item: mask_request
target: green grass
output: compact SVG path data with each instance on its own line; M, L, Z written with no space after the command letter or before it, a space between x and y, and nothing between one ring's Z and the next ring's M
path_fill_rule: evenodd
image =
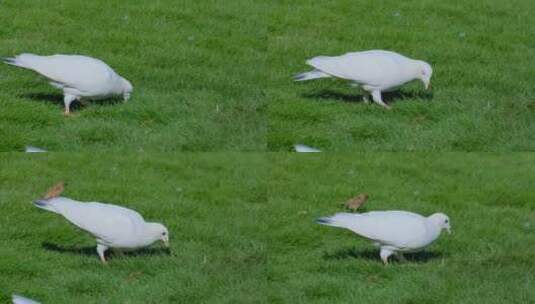
M120 156L56 154L37 156L0 155L0 303L7 303L11 293L19 293L46 303L259 303L264 300L265 278L266 245L259 230L264 229L259 222L266 199L265 173L267 173L264 158L255 154L143 155ZM65 196L84 201L110 202L138 210L147 220L163 222L170 229L171 253L167 255L158 244L146 250L121 257L110 255L108 267L101 264L95 250L95 240L71 225L61 217L34 207L30 202L41 196L49 186L60 179L67 182Z
M529 303L535 296L535 289L531 288L535 280L535 203L534 182L535 156L530 153L501 154L433 153L325 154L304 155L239 153L90 155L49 153L36 155L0 154L0 303L7 303L10 293L20 293L47 303L125 303L498 303ZM83 201L98 201L115 203L138 210L147 220L163 222L170 229L172 253L166 254L159 245L121 257L111 254L108 267L101 264L95 251L95 240L69 224L61 217L34 207L31 202L59 179L68 182L64 195ZM422 253L410 255L407 264L394 260L388 267L383 266L375 246L348 231L314 224L316 218L342 211L341 203L360 192L367 192L371 196L364 210L407 210L426 215L442 211L450 216L454 234L444 234Z
M0 64L0 151L22 150L26 144L57 151L242 151L286 151L296 143L312 145L326 151L513 151L535 150L535 90L533 84L535 73L532 11L535 7L530 0L497 1L452 1L441 3L430 0L388 1L379 5L372 1L244 1L127 1L2 1L0 17L8 21L0 30L0 56L10 56L23 52L43 54L66 53L85 54L103 59L134 84L135 90L131 102L95 102L75 107L76 116L67 119L62 116L62 96L35 73ZM311 69L303 63L306 59L318 55L336 55L366 49L390 49L431 63L434 68L431 91L425 92L420 84L410 84L385 99L393 104L393 111L363 104L360 92L343 81L327 79L298 83L292 81L292 75Z
M535 85L535 62L534 22L531 13L535 7L531 0L498 1L448 1L439 3L431 0L389 1L379 3L372 1L279 1L272 14L268 32L268 64L272 83L267 89L270 100L268 111L268 150L290 150L294 143L308 144L327 151L503 151L535 150ZM434 68L431 91L425 92L421 83L406 85L398 94L386 98L393 106L393 111L386 111L377 105L368 106L361 102L361 93L346 82L326 79L294 83L291 76L312 69L304 63L306 59L319 55L340 55L348 51L383 49L394 50L411 57L428 61Z
M86 153L0 154L0 303L7 303L12 292L50 303L330 303L527 303L535 299L535 192L535 156L529 153L501 154L441 153L434 151L535 151L535 43L531 0L448 1L414 0L400 2L279 0L275 1L137 1L24 0L0 2L0 18L7 21L0 29L0 58L28 51L36 54L75 53L101 58L135 85L131 102L95 102L74 106L74 117L62 117L62 94L32 72L0 64L0 151L22 151L27 144L55 151L82 151ZM30 204L58 179L68 183L65 195L83 201L101 201L124 205L167 225L171 233L171 254L154 247L121 257L111 255L109 267L101 265L94 248L94 240L55 215L36 208ZM426 214L442 211L450 216L454 234L442 236L424 252L410 256L409 262L383 267L375 247L347 231L315 224L315 218L341 211L340 203L361 191L371 194L366 210L401 209ZM291 76L309 69L303 61L317 55L335 55L365 49L390 49L433 64L432 91L424 92L420 84L412 83L385 99L393 105L392 112L360 102L360 92L342 81L327 79L294 84ZM228 151L288 151L298 142L329 151L365 151L369 153L296 155L281 153L232 153ZM223 153L170 153L170 151L219 151ZM373 153L369 151L418 151L414 153Z
M54 151L94 151L98 150L161 151L253 151L264 150L266 145L265 134L266 130L265 99L258 83L265 83L266 34L264 4L240 0L230 2L216 1L90 1L73 0L55 1L44 0L2 1L0 5L0 19L6 20L0 29L0 57L12 56L22 52L42 54L82 54L100 58L133 83L135 91L129 103L101 102L75 108L75 116L67 119L62 116L63 102L61 92L53 88L43 79L32 72L0 64L0 151L21 151L25 145L39 146Z
M535 202L534 183L535 157L531 154L494 155L480 154L397 153L393 154L360 154L316 155L308 157L272 155L272 171L269 190L269 240L268 278L271 289L267 299L271 303L531 303L535 297L535 291L532 287L535 281L535 250ZM314 224L316 218L342 211L341 203L361 192L367 192L371 196L364 210L406 210L428 215L438 211L450 215L453 232L450 236L446 233L422 253L412 255L406 264L395 260L387 267L383 266L377 249L369 242L359 238L350 231Z

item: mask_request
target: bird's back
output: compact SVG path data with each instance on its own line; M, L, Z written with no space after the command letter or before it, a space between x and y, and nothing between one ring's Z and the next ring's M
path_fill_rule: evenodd
M418 248L425 245L427 241L427 228L425 224L426 218L417 214L403 211L376 211L362 214L360 219L356 222L351 230L369 239L400 248Z
M376 211L359 214L345 213L339 213L329 218L332 222L338 223L337 227L341 227L346 228L365 238L384 244L391 245L400 248L418 248L426 244L426 240L427 231L425 223L426 218L417 214L403 211Z
M110 204L106 204L95 202L89 202L87 203L75 201L67 198L59 197L50 200L49 205L73 224L111 245L116 245L139 234L145 222L143 218L140 214L133 210Z
M379 50L370 50L372 51L352 52L339 56L321 56L310 59L307 63L317 69L336 77L354 81L361 84L382 89L401 84L410 80L409 74L405 75L405 66L409 64L412 60L402 55L394 52Z
M30 54L22 54L14 58L16 62L20 63L19 66L25 67L33 70L53 81L67 87L74 88L88 95L93 95L106 94L116 82L117 74L105 63L98 59L90 57L78 55L63 55L41 56Z

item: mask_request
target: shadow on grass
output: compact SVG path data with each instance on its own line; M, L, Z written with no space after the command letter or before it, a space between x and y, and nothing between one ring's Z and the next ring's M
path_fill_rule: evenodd
M28 99L37 102L42 102L49 103L61 106L63 109L64 103L64 98L63 94L57 93L28 93L17 96L24 99ZM76 110L80 109L84 105L91 103L101 106L111 106L123 103L123 100L119 97L111 97L106 99L96 100L84 100L80 103L77 99L71 103L70 108L72 110Z
M357 214L361 213L365 213L369 211L366 206L360 207L356 210L353 210L349 208L346 206L346 202L342 202L344 203L340 203L340 207L341 211L340 212L352 213Z
M61 105L63 105L63 95L58 93L25 93L18 96L25 99L30 99L33 101L37 101L51 103Z
M331 253L325 253L323 258L329 260L339 260L351 258L360 259L372 260L376 261L381 262L379 254L379 249L369 249L357 250L353 248L347 248L341 249ZM442 253L433 251L421 251L414 253L403 253L404 257L410 262L423 263L427 262L431 260L440 258L444 255ZM393 256L390 257L389 261L399 261L394 254Z
M354 94L348 94L339 92L329 89L325 89L317 92L303 94L302 96L306 98L317 99L324 99L335 100L350 103L363 102L363 94L358 93ZM390 103L398 101L408 100L415 99L420 99L424 100L429 101L433 99L433 92L425 91L411 91L407 92L401 91L396 91L392 92L383 92L382 95L383 99L386 103ZM374 102L370 98L370 102Z
M96 250L96 246L73 247L69 247L51 243L49 242L43 242L42 247L46 250L52 251L60 253L64 253L77 255L92 256L98 256ZM143 248L138 250L132 251L126 251L122 253L126 256L152 256L171 255L170 249L166 248L154 247L156 248ZM106 252L106 256L121 256L121 254L117 254L111 249Z

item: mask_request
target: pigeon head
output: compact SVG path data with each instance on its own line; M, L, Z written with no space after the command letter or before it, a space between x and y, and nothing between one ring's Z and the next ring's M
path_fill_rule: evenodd
M121 78L121 82L122 91L121 93L123 96L124 101L128 101L130 98L133 88L132 84L127 80L125 78Z
M425 89L429 88L432 75L433 71L432 72L432 67L426 62L422 61L418 61L418 79L421 80L424 85Z
M449 233L451 234L451 230L450 221L448 216L442 213L436 213L432 215L428 218L437 226L441 228L439 229L444 229Z
M161 241L164 243L165 247L169 247L169 233L166 227L163 225L159 223L148 223L149 232L151 237L152 237L153 241Z

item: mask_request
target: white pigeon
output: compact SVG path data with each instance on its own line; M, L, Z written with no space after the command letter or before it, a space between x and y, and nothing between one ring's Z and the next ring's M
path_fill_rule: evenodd
M321 150L308 146L300 144L295 144L294 147L296 152L305 153L321 152Z
M117 95L122 95L125 102L130 98L133 88L130 82L117 74L114 70L101 60L90 57L78 55L62 55L42 56L31 54L22 54L12 58L4 58L3 61L8 64L32 70L40 74L49 79L51 85L59 89L63 90L64 98L65 114L69 116L70 110L70 104L75 100L80 100L84 99L91 100L105 99Z
M365 103L369 103L369 96L371 95L374 102L388 109L391 108L383 102L381 92L386 92L395 90L399 87L406 83L415 80L421 80L427 90L432 76L432 69L430 65L424 61L411 59L395 52L380 50L369 50L371 51L353 52L338 56L320 56L309 59L306 63L315 68L315 70L294 76L296 81L303 81L312 79L334 77L345 79L353 82L355 86L360 86L363 90Z
M48 152L45 150L37 147L31 146L26 146L25 151L27 153L37 153Z
M12 300L13 304L40 304L40 303L30 299L23 297L19 295L13 294L12 296Z
M338 213L330 217L323 217L316 220L319 224L348 229L362 237L370 240L374 242L376 246L380 247L380 256L385 265L388 264L388 257L395 253L399 258L403 260L402 252L413 252L418 251L429 245L438 238L442 230L445 229L451 234L449 217L441 213L436 213L428 217L425 217L415 213L403 211L375 211L360 214L350 213Z
M96 250L102 262L106 264L105 251L110 248L122 250L132 250L148 246L157 241L163 241L167 248L169 245L169 234L167 228L159 223L147 223L139 213L133 210L115 205L96 202L80 202L64 197L53 197L34 201L35 206L45 210L60 214L73 224L83 230L93 235L96 239L97 245Z

